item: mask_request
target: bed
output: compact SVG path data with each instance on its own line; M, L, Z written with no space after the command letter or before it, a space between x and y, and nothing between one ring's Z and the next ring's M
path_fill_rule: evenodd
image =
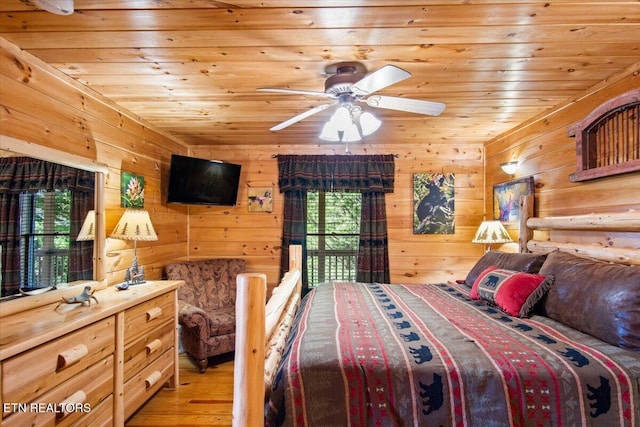
M301 249L292 247L290 269L265 306L266 280L262 274L247 274L238 278L236 357L234 376L233 426L279 425L340 426L460 425L499 426L577 425L590 426L634 426L640 423L640 212L632 211L614 214L525 219L528 253L489 252L482 257L462 282L416 285L330 282L321 285L299 301Z

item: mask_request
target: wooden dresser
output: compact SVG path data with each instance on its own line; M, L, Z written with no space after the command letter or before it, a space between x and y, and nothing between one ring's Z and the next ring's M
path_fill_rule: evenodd
M113 287L94 292L99 304L92 300L91 305L64 304L54 311L57 302L0 318L0 383L3 426L45 425L66 426L121 426L144 402L165 385L173 389L178 385L177 289L183 285L183 281L154 281L148 284L132 286L127 291L118 291Z

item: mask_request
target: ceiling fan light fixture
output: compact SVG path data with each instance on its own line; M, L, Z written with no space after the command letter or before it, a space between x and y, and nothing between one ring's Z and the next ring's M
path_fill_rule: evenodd
M373 133L378 130L381 125L381 121L375 117L371 112L365 112L360 115L359 120L362 131L363 136L367 136Z
M336 142L340 141L340 136L338 131L335 127L333 121L328 121L323 127L321 134L319 136L320 139L331 142Z
M33 4L43 10L59 15L71 15L74 11L74 0L31 0Z
M342 140L344 142L354 142L359 141L362 139L360 133L356 124L352 123L347 129L344 133Z
M341 106L337 108L330 120L333 124L333 127L338 131L346 131L353 123L351 116L350 110L345 106Z

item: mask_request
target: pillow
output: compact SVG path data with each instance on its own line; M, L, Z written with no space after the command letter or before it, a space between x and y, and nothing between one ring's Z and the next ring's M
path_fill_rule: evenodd
M518 253L507 253L499 251L487 251L469 272L464 282L468 287L472 287L479 275L490 266L528 273L538 273L547 256L546 254Z
M501 269L492 265L479 275L470 292L470 298L484 300L499 307L506 313L513 316L524 317L528 315L536 304L549 289L553 282L553 277L535 274L524 273L506 269Z
M542 301L541 308L544 315L616 346L640 351L640 267L608 263L563 252L558 251L550 253L540 272L542 274L554 274L556 283Z

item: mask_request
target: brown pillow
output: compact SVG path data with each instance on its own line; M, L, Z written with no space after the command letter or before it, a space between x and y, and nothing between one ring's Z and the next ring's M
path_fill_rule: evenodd
M516 253L509 253L498 251L490 251L485 253L469 272L464 282L468 287L472 287L479 275L489 267L494 266L499 268L534 274L538 273L547 256L546 254Z
M546 316L619 347L640 351L640 267L609 263L558 251L550 253L539 274L555 276L555 282L541 302L541 310Z

